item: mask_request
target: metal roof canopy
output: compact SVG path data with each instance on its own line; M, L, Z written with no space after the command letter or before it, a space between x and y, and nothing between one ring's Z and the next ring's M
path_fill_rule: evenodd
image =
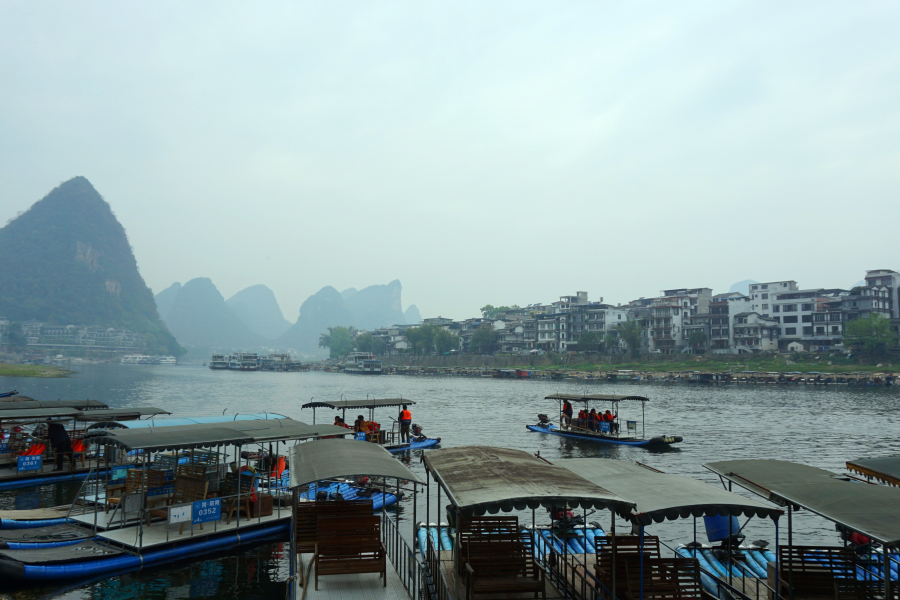
M883 486L850 481L828 471L805 465L785 461L769 460L734 460L703 464L704 467L726 479L775 503L783 506L788 505L804 508L850 530L863 534L884 544L892 546L900 542L900 490Z
M221 445L239 445L303 439L314 437L337 435L344 435L350 432L346 428L329 425L311 425L290 419L270 419L268 420L254 420L135 429L98 430L84 435L93 442L110 444L121 447L129 451L139 449L149 451L185 449Z
M485 446L469 446L427 451L423 455L426 467L446 491L451 502L465 516L541 507L563 506L567 504L576 508L612 509L627 519L635 504L585 479L569 470L543 461L524 451Z
M407 405L415 405L414 401L404 399L400 398L396 399L373 399L363 400L352 400L322 401L310 402L302 405L301 408L315 408L324 407L336 409L362 408L375 409L373 408Z
M685 476L663 473L628 461L596 458L557 459L554 464L567 469L592 482L601 483L612 492L637 503L631 520L643 526L681 518L722 515L767 517L776 520L783 514L782 510Z
M78 420L83 421L100 421L120 419L136 419L142 416L168 415L172 413L156 407L130 407L128 408L98 409L80 412L77 416Z
M594 401L607 401L611 402L632 401L637 401L646 402L650 400L646 397L634 395L606 395L602 394L586 395L564 394L553 394L545 397L545 399L565 400L585 402Z
M45 401L29 400L25 401L4 402L0 403L0 411L27 409L50 408L75 408L80 410L91 409L104 409L109 408L106 404L95 400L67 400Z
M372 476L401 479L424 485L422 481L388 451L376 444L350 439L327 439L296 445L289 450L290 470L290 487L294 488L308 483L341 477Z
M44 419L52 417L76 417L81 411L75 408L67 407L58 407L56 408L29 408L14 410L0 410L0 422L14 420L40 419Z
M889 457L865 458L847 462L846 465L849 470L854 471L869 478L873 478L889 485L900 487L900 456L887 456Z

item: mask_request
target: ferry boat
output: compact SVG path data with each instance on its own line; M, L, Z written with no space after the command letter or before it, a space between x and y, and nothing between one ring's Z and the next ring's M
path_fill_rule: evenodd
M558 401L560 422L562 425L563 415L563 406L566 401L573 403L581 403L586 413L591 402L611 403L613 420L581 424L577 422L577 408L573 408L573 416L571 422L562 427L553 424L547 415L543 414L538 415L539 423L525 426L530 431L602 443L653 448L666 448L683 441L683 437L675 435L663 435L650 438L645 437L643 416L648 398L641 396L552 394L544 398ZM638 435L638 420L619 420L619 404L626 401L641 402L641 431Z
M177 364L177 359L173 356L162 356L140 355L127 355L121 358L121 364L150 364L173 365Z
M216 353L212 355L212 356L209 362L209 368L213 370L225 370L229 368L229 357L223 354Z
M349 355L344 363L343 372L347 373L369 375L379 375L383 373L382 368L382 361L376 359L374 354L367 352L354 352Z
M259 370L259 356L255 353L234 353L229 356L229 370L252 371Z

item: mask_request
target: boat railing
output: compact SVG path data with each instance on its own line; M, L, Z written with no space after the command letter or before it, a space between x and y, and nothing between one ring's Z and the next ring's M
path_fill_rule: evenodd
M105 477L101 477L101 472L95 468L91 468L86 477L82 482L78 492L70 505L66 515L67 519L77 516L87 515L89 511L94 513L93 531L96 535L97 527L97 511L106 506L106 484Z
M554 587L564 593L564 597L585 599L592 598L612 598L612 592L593 574L593 564L588 564L588 557L595 557L597 554L583 554L575 553L570 550L566 539L551 531L550 536L550 544L546 545L548 552L539 551L543 544L532 541L533 554L544 569ZM556 545L564 550L561 553L555 549ZM533 536L540 533L532 532Z
M764 597L777 600L779 596L775 590L763 579L755 575L749 578L741 575L732 575L727 582L720 574L706 570L701 563L699 569L701 574L707 576L718 588L716 595L719 598L732 598L736 600L757 600ZM732 556L724 560L720 560L731 574L745 572L749 570L746 566L740 564ZM660 539L660 544L669 549L675 557L683 557L676 550ZM752 587L753 597L748 592L748 579L754 580ZM734 578L738 578L742 581L740 590L734 584Z
M387 555L401 581L411 598L418 599L426 588L424 584L425 580L422 563L417 560L415 552L400 533L397 521L389 515L386 511L382 511L382 540Z
M420 588L423 592L420 596L429 598L431 600L451 600L451 596L441 569L441 556L440 551L431 535L426 535L427 539L425 553L425 559L422 570L421 586Z

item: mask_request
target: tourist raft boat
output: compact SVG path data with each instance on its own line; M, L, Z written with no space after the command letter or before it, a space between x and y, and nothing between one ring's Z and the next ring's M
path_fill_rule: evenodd
M650 400L642 396L553 394L544 398L558 401L560 423L563 422L563 406L566 401L574 404L572 422L562 428L553 424L546 415L539 415L539 423L525 426L530 431L602 443L655 448L665 448L684 440L680 435L663 435L650 438L645 438L645 404ZM598 403L602 406L610 406L610 412L614 417L612 421L597 422L592 429L587 423L579 424L577 418L579 404L589 413L592 403ZM640 436L638 432L638 421L634 420L621 419L619 415L619 404L628 401L641 402Z
M399 422L391 417L392 425L390 430L384 429L375 419L375 409L392 407L398 409L404 405L415 405L414 401L400 398L392 399L372 399L361 400L313 401L303 404L301 408L311 408L313 412L313 424L316 420L315 408L329 408L342 411L342 417L345 424L350 425L356 420L355 415L362 409L368 410L368 422L373 431L366 433L355 433L356 439L376 443L392 453L398 453L413 450L421 450L437 446L441 442L441 438L430 438L421 433L421 428L416 424L412 424L410 430L410 442L401 442L399 427ZM350 410L349 422L347 415Z
M51 519L36 523L19 520L0 522L0 540L6 547L0 550L0 580L80 579L125 571L222 550L266 539L286 540L291 512L287 493L274 485L287 465L282 458L288 446L302 440L346 434L346 429L325 425L313 426L289 419L264 419L132 429L91 430L84 438L98 447L104 464L89 475L63 520ZM260 484L264 479L270 486L265 492ZM129 465L115 464L121 460L131 460Z

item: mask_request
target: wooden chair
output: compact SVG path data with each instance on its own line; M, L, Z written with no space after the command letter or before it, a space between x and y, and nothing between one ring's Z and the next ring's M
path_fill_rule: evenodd
M789 596L791 584L794 598L838 598L838 591L836 585L839 580L856 580L856 560L854 552L850 549L841 547L781 546L779 552L780 575L779 580L785 597ZM844 588L844 595L863 592L855 586L849 586Z
M470 540L482 539L488 536L492 539L520 539L518 517L512 516L481 516L461 519L458 526L459 538L460 556L465 556L466 546ZM461 576L465 574L465 561L461 559L458 563L458 571Z
M615 592L617 596L624 596L628 590L628 567L632 564L640 565L640 537L632 535L615 536L616 556L616 588ZM608 589L612 587L612 578L613 536L595 536L596 554L595 575ZM659 537L645 535L643 549L644 560L661 558Z
M318 520L320 516L330 516L334 517L343 516L349 517L356 516L371 516L374 510L372 500L350 500L342 501L301 502L297 504L295 520L296 524L296 543L297 553L314 553L315 545L319 538L318 527Z
M156 509L152 509L148 511L148 525L153 517L161 517L168 520L169 507L184 504L192 503L196 501L205 500L207 494L208 482L202 479L191 478L182 476L176 476L174 483L174 487L172 497L167 501L166 508ZM179 536L183 533L185 523L181 522L179 530ZM203 529L202 523L198 526Z
M639 561L632 559L627 561L627 578L628 590L625 597L631 600L638 600L643 596L643 600L700 600L702 595L699 560L690 558L657 558L645 559L642 567Z
M253 487L254 477L249 475L241 476L239 480L240 486L239 490L240 494L238 498L238 476L232 473L226 475L224 486L224 497L222 501L222 515L228 514L226 522L229 525L235 512L242 511L250 518L251 512L251 495L253 492Z
M112 491L120 491L121 495L114 497L106 497L106 513L109 513L111 507L120 504L125 496L161 486L164 484L164 473L161 471L138 469L129 469L126 478L123 488L119 488L107 489L108 493Z
M476 539L469 539L465 546L463 559L465 574L466 598L470 600L480 594L519 593L540 593L542 598L546 599L546 587L544 581L544 572L537 563L526 545L519 539L504 536L491 539L487 537Z
M319 539L315 546L315 589L318 590L318 581L320 576L338 574L378 573L386 588L386 553L382 543L380 530L381 518L373 515L365 516L320 516L317 525Z
M187 464L183 465L178 465L176 469L176 477L185 477L193 479L204 479L207 471L205 465L191 464Z

